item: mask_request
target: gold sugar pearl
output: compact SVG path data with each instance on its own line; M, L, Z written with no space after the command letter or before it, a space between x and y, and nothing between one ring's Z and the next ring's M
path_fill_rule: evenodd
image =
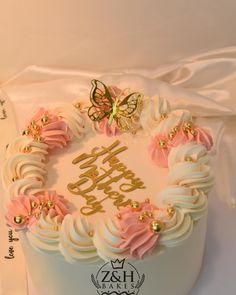
M24 130L22 133L22 135L24 135L28 136L30 133L31 132L27 129L28 130Z
M197 131L194 129L193 128L190 132L195 138L197 135Z
M34 139L35 140L38 142L41 142L42 140L40 136L35 136Z
M33 125L32 123L32 129L35 130L39 130L40 128L40 126L34 123Z
M49 208L53 208L54 206L54 202L49 200L47 203L47 207Z
M176 133L177 132L179 131L179 126L175 126L172 131Z
M171 140L175 137L176 133L173 131L172 131L168 134L168 138Z
M153 232L157 234L161 232L164 228L164 226L163 222L162 222L159 220L153 220L150 224L150 228Z
M94 231L92 230L88 232L89 237L93 237L94 235Z
M187 130L189 130L193 128L193 123L191 122L186 122L184 125L184 129Z
M23 150L24 153L30 153L32 149L33 148L29 145L28 145L24 147Z
M80 104L79 102L75 104L74 107L80 110L81 108L81 102Z
M167 212L170 217L172 217L175 213L176 212L174 207L170 206L167 208Z
M15 177L12 177L12 182L14 182L19 179L17 176L13 176Z
M31 208L35 209L36 207L37 209L38 205L35 201L32 201L31 204Z
M145 201L145 203L150 203L150 199L148 198L146 198Z
M49 116L45 115L41 118L41 122L44 124L50 123L49 122Z
M147 212L146 216L150 217L148 218L153 218L153 213L151 212Z
M190 162L194 162L193 158L190 156L189 156L185 158L185 161Z
M14 217L14 223L17 224L22 224L24 221L24 217L22 215L18 215Z
M167 113L163 113L160 115L160 119L163 120L168 117Z
M140 205L139 202L135 201L132 201L131 203L131 207L134 209L139 209Z
M145 219L145 214L144 216L143 214L139 216L138 219L140 221L144 221Z
M167 144L166 140L159 140L159 145L161 149L166 149L167 148Z

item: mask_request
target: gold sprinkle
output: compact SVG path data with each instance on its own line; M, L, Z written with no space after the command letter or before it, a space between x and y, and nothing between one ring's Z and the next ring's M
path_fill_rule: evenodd
M140 205L139 202L135 201L132 201L131 203L131 207L134 209L138 209Z
M80 110L81 110L81 103L79 102L75 104L74 107Z
M189 130L193 128L193 123L191 122L186 122L183 127L185 131L186 130Z
M88 232L89 237L93 237L94 235L94 231L92 230Z
M161 140L159 141L159 145L162 149L166 149L167 148L167 144L166 140Z
M195 138L197 135L197 131L194 129L193 128L190 132Z
M119 219L121 219L122 218L120 213L119 213L115 216Z
M173 131L172 131L168 134L168 138L171 140L175 137L176 133Z
M22 224L24 220L24 217L22 215L18 215L14 217L14 223L18 224Z
M49 200L47 203L47 207L49 208L53 208L54 206L54 202Z
M148 198L146 198L145 201L145 203L150 203L150 199Z
M144 221L145 219L145 214L144 216L143 214L139 216L138 219L140 221Z
M24 130L22 133L22 135L24 135L28 136L30 133L31 132L27 129L28 130Z
M44 124L50 123L49 122L49 117L46 115L45 115L41 118L41 122Z
M179 126L175 126L173 129L173 133L174 131L175 133L179 131Z
M170 205L167 209L167 212L170 217L172 217L175 213L175 208L171 206Z
M12 178L12 182L14 182L19 179L17 176L15 176Z
M31 204L31 208L35 209L36 207L37 209L38 205L35 201L32 201Z
M29 145L28 145L24 147L23 150L24 153L30 153L32 149L33 148Z
M190 156L189 156L185 158L185 161L190 162L194 162L193 158Z
M161 113L160 118L162 120L163 120L168 117L167 113Z

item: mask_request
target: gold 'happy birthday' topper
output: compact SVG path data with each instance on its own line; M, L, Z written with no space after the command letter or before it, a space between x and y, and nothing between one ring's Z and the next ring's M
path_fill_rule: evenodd
M67 184L67 188L72 194L82 196L86 201L86 205L81 208L80 210L83 215L91 215L100 212L105 212L104 208L102 204L104 201L109 199L113 201L113 205L118 208L127 206L133 200L129 199L125 199L123 193L127 193L139 189L145 189L144 182L135 176L135 173L130 170L122 163L120 161L117 156L128 148L125 146L119 146L121 141L117 140L108 147L94 147L90 153L83 153L72 161L73 165L79 164L79 168L85 171L80 174L79 178L76 182ZM103 192L103 198L99 201L95 195L89 194L95 190ZM95 164L99 157L103 167L99 167ZM119 189L117 190L111 187L116 183Z
M139 119L139 113L141 109L143 96L142 94L138 92L126 93L115 87L108 87L102 82L98 80L92 80L92 87L90 95L90 100L92 104L88 110L88 116L92 121L99 122L105 118L109 119L108 120L108 124L110 127L114 119L117 126L120 130L127 131L132 130L132 126L137 119Z

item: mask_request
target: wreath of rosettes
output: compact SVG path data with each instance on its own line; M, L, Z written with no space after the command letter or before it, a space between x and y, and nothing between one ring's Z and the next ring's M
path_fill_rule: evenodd
M141 202L133 201L126 207L119 210L115 216L116 223L119 233L120 239L116 246L121 250L122 255L137 258L141 258L154 252L163 234L173 227L173 219L178 213L182 206L183 211L188 206L178 201L172 203L168 200L161 205L151 204L149 198ZM26 189L17 195L11 196L11 200L7 207L6 218L7 224L16 230L32 229L37 225L41 216L57 217L58 226L60 226L65 216L70 213L70 204L64 197L59 195L55 192L50 191L38 190L30 192ZM22 149L15 152L17 153L29 155L29 161L34 163L34 159L40 159L43 164L45 161L45 153L42 155L37 149L35 142L42 144L45 150L51 151L55 148L62 148L72 141L73 136L80 137L80 132L74 135L70 123L72 122L69 117L66 118L57 113L40 108L30 120L23 132L22 136L28 138L28 144ZM209 132L195 125L192 119L187 121L179 120L178 124L174 126L166 133L158 133L153 136L148 148L152 161L162 167L168 167L168 157L171 150L175 147L193 142L205 146L209 151L214 143ZM115 119L109 126L108 121L111 113L106 113L101 119L94 122L95 129L99 128L98 132L103 132L109 136L114 136L119 132L129 132L129 126L124 130L120 129ZM74 107L76 111L73 114L73 119L78 121L80 126L86 121L81 119L86 109L82 109L81 105L77 103ZM15 170L16 174L12 176L11 183L16 183L21 180L30 177L26 168L21 174L17 174L21 168ZM166 108L158 110L159 116L157 124L167 119L172 113ZM116 98L115 95L123 92L116 87L110 86L106 88L110 91L113 102ZM138 109L138 114L134 112L135 118L135 125L136 131L143 127L138 123L137 116L142 116L142 110ZM43 168L36 165L34 181L43 181L37 178L37 172L41 173ZM88 232L88 236L92 239L96 228ZM124 124L133 124L131 115ZM196 193L206 198L205 192L200 190ZM194 162L193 158L189 157L184 160ZM134 124L130 129L134 134ZM194 202L195 199L187 202ZM11 158L15 157L11 153ZM168 105L160 103L159 105Z

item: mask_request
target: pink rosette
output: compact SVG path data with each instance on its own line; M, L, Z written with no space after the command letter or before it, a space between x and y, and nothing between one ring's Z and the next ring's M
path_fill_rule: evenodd
M164 167L168 167L168 156L171 149L173 145L170 143L167 136L163 134L158 134L152 139L151 143L148 148L149 153L151 158L153 162L159 166Z
M152 254L158 243L160 235L151 230L150 225L153 220L154 222L154 211L158 209L155 206L148 203L140 203L138 208L135 209L130 206L120 210L118 216L119 214L119 226L120 224L122 242L119 247L128 250L131 256L137 258L142 259L144 256ZM144 217L142 220L142 215Z
M196 126L195 126L190 129L184 130L184 126L180 129L181 131L179 132L183 135L181 136L185 136L187 142L188 141L193 141L199 144L200 144L204 145L209 151L212 148L213 144L213 139L210 133L203 128Z
M7 224L16 230L20 230L22 229L29 228L35 225L42 214L50 214L61 216L62 218L69 213L68 205L68 201L61 196L57 195L56 192L46 192L48 191L35 195L20 195L11 200L11 202L8 206L7 211L5 218L6 218Z
M185 143L193 141L203 145L209 150L210 150L213 145L213 140L211 135L205 129L195 126L191 123L185 123L180 126L178 126L169 133L168 135L164 134L158 134L153 138L151 143L148 148L150 156L154 163L161 167L166 168L168 167L168 157L171 149L181 144L185 144Z
M32 118L29 123L24 133L30 137L32 137L36 140L42 141L48 145L49 149L52 149L56 147L63 148L67 143L70 139L68 125L57 116L51 113L43 108L40 108Z

